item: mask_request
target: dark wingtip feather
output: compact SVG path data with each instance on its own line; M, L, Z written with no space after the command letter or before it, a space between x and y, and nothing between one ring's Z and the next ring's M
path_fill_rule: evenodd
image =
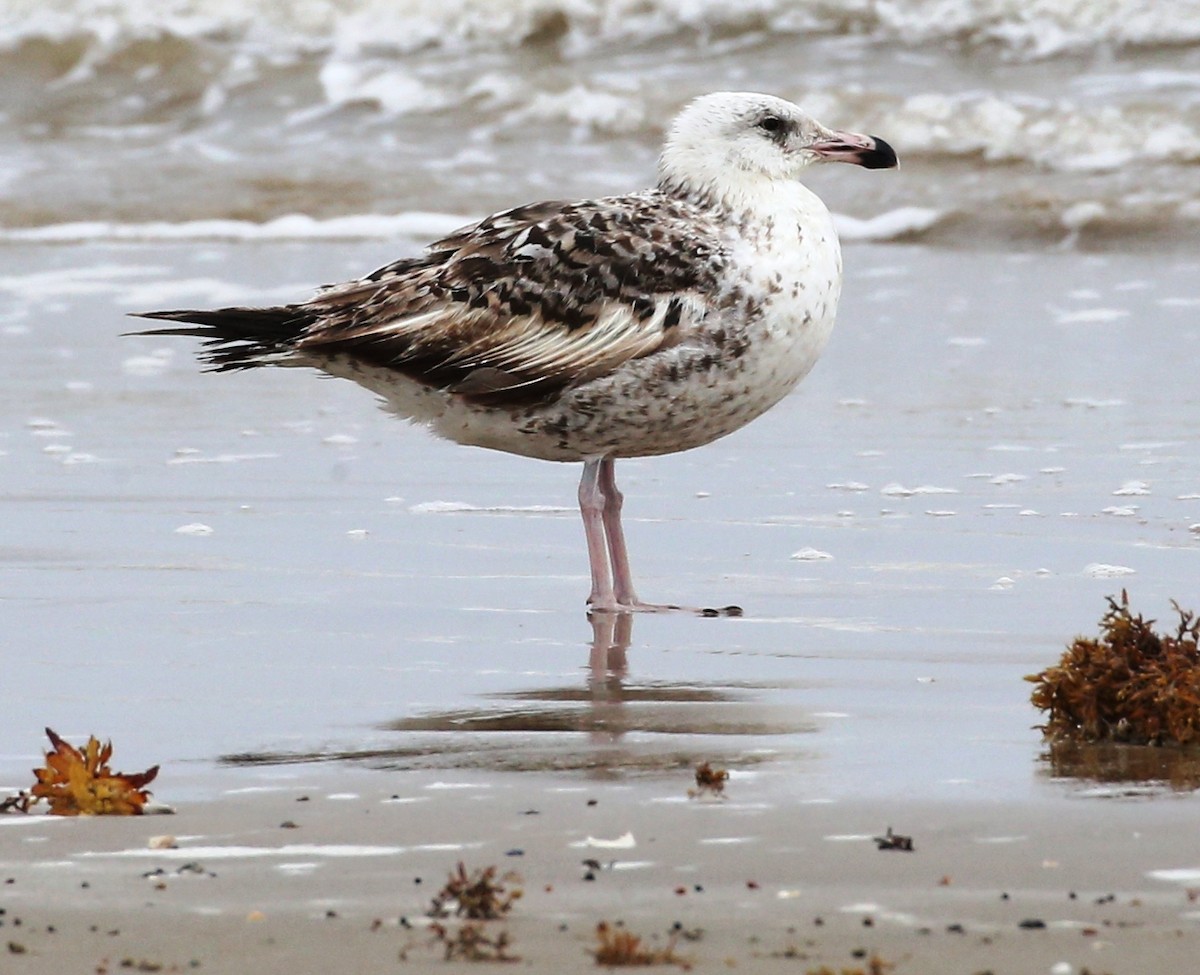
M312 322L312 315L301 307L293 305L267 308L234 307L211 310L167 310L131 313L131 317L185 323L180 327L155 328L126 333L132 335L153 336L174 335L202 338L204 349L199 355L210 367L218 371L250 368L266 364L271 358L292 350L301 334Z
M125 336L139 336L178 335L200 337L211 336L211 326L142 329L121 333ZM183 322L186 323L195 321L191 316L203 314L199 312L185 311L152 311L148 312L128 312L125 317Z
M127 313L127 317L132 317L152 319L176 320L183 321L190 320L189 316L203 314L206 312L187 310L158 310L156 311L134 312Z

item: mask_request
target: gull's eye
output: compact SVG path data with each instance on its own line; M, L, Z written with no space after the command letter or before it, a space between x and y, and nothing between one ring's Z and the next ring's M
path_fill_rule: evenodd
M759 121L758 127L768 133L774 134L782 131L784 127L784 123L782 119L776 116L768 115Z

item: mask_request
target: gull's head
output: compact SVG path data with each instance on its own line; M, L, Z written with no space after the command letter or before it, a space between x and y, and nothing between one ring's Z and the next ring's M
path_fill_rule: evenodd
M696 98L672 121L659 164L659 185L683 192L724 199L757 184L796 179L804 168L818 161L848 162L870 169L897 167L897 156L890 145L876 137L829 129L803 112L797 105L772 95L744 92L716 92Z

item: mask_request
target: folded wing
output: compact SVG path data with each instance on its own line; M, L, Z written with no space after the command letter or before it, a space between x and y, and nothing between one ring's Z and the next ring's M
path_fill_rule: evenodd
M631 359L649 355L685 340L718 289L723 257L714 227L685 203L651 192L582 203L544 203L500 213L431 245L424 256L391 264L360 280L327 288L301 306L311 322L294 344L297 351L318 356L344 354L398 370L426 383L491 402L515 402L540 398L569 384L602 376Z

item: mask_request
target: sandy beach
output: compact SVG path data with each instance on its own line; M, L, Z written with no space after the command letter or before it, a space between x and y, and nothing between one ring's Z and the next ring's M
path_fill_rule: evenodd
M734 775L724 799L687 799L688 771L635 782L571 782L544 775L330 773L306 769L290 775L228 777L209 800L181 805L176 815L120 820L2 820L5 972L181 971L248 972L445 970L444 949L430 928L429 904L458 860L473 868L494 865L524 892L505 920L485 922L488 931L507 930L521 970L552 972L594 969L595 925L620 922L658 949L676 937L676 954L698 971L873 971L946 975L1052 972L1185 972L1195 963L1196 869L1177 877L1153 872L1179 860L1179 838L1190 834L1195 812L1192 801L1058 799L1046 802L839 801L798 793L795 777L776 772ZM873 839L889 825L912 832L913 852L880 851ZM150 849L150 840L167 832L177 839L177 849Z
M1025 677L1047 667L1127 589L1133 610L1172 626L1172 601L1200 610L1200 460L1196 448L1200 346L1200 11L1195 0L1040 0L1036 3L575 1L186 0L166 14L137 0L0 5L0 634L0 796L30 786L49 726L71 742L111 738L117 770L162 766L152 790L175 814L114 820L0 815L0 974L456 971L425 912L457 863L519 874L522 894L503 923L516 970L591 971L599 922L705 971L924 975L1179 975L1200 969L1200 769L1193 754L1147 747L1049 749ZM649 185L666 122L689 98L716 88L774 91L835 127L878 134L899 152L899 171L812 170L844 241L845 286L833 340L812 374L768 415L709 448L619 465L631 554L643 599L745 610L737 619L674 614L588 620L588 568L575 498L579 469L445 444L383 412L361 388L296 369L205 375L188 338L129 336L137 310L287 303L409 255L469 219L534 200L603 196ZM687 797L701 761L730 770L726 799ZM889 827L914 841L912 852L876 848Z

